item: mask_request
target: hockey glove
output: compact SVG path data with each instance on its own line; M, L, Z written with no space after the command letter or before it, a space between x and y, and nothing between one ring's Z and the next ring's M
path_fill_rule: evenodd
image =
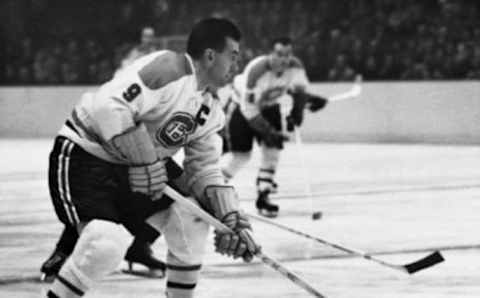
M106 145L106 149L113 155L119 159L124 160L130 165L128 173L130 186L133 192L139 192L150 196L153 201L162 197L162 193L168 179L164 161L158 160L154 145L148 132L144 124L141 123L112 138Z
M309 94L308 102L307 105L309 109L311 112L315 112L322 109L327 105L328 101L329 100L323 97Z
M133 166L129 168L129 177L130 187L133 192L139 192L150 196L152 200L156 200L162 197L163 190L166 186L167 180L168 182L167 172L163 161L158 160L151 164L143 166Z
M291 110L286 120L287 120L287 130L291 132L292 131L293 131L295 126L299 126L302 124L304 116L304 109L306 105L308 99L308 95L305 92L301 91L292 91L288 93L292 96L293 101L293 105Z
M251 128L256 131L261 137L267 147L282 148L283 146L283 142L289 140L288 136L277 130L260 114L259 114L248 121Z
M251 226L246 216L239 210L238 197L233 187L229 186L208 186L205 191L205 197L207 201L207 205L210 205L210 211L227 226L235 232L233 233L227 233L216 230L214 239L215 247L217 252L231 256L235 259L240 257L247 262L251 261L256 252L260 251L260 246L255 241L251 233Z

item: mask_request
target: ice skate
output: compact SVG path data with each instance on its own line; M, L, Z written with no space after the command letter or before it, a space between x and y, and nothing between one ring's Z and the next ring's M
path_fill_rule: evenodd
M260 215L271 218L275 217L278 215L279 207L278 205L271 203L268 196L270 193L269 189L265 191L259 192L258 199L257 197L256 203L256 207Z
M52 254L42 265L40 270L41 274L40 281L45 282L53 282L54 279L60 270L62 266L65 262L68 256L64 253L56 250Z
M165 275L166 266L165 263L155 257L149 244L145 242L140 242L135 240L128 250L125 259L128 265L128 269L123 270L124 273L152 278L163 278ZM143 268L139 269L133 265L142 265Z

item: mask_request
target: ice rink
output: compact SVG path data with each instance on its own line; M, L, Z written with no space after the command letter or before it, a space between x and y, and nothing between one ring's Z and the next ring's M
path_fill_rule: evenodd
M442 263L411 276L398 272L361 258L351 256L261 222L252 221L255 233L265 252L305 279L328 298L435 298L480 297L480 146L445 146L374 144L307 144L300 148L289 142L282 157L277 179L280 187L276 200L281 209L276 221L327 240L372 253L381 259L399 264L405 264L440 249L446 260ZM0 297L40 297L45 285L38 282L40 265L51 252L61 229L50 202L47 185L47 159L52 140L0 140ZM196 297L226 297L230 298L261 297L311 297L305 291L258 261L246 264L215 254L213 250L213 237L209 237L209 247ZM101 282L87 297L163 297L165 280L143 278L114 273ZM254 185L259 154L255 154L248 166L233 182L238 187L244 209L254 213ZM157 255L164 258L165 244L161 238L155 245ZM314 211L321 211L324 216L319 220L311 220Z

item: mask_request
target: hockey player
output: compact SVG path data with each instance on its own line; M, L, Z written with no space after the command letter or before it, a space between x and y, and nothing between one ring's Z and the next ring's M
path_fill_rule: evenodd
M163 277L165 273L165 264L154 256L150 245L159 237L159 233L146 223L130 246L125 257L128 264L128 269L123 272L139 275L144 275L150 277ZM53 252L41 266L40 270L42 275L41 280L47 281L51 281L58 272L68 256L71 254L78 238L78 233L75 227L66 223L65 226ZM155 44L155 30L151 27L143 27L141 34L141 42L138 46L134 47L122 61L120 68L116 71L115 75L117 75L129 65L137 59L158 50ZM148 271L134 270L133 264L137 263L147 267Z
M247 64L242 74L236 77L233 83L226 92L228 98L238 98L238 104L235 104L236 100L227 100L225 107L228 121L223 134L230 154L224 157L228 160L222 171L227 180L232 178L250 158L255 137L261 146L262 158L256 182L258 195L256 202L256 206L260 214L270 217L278 216L279 206L270 202L269 194L276 191L277 185L274 180L275 174L279 160L280 152L283 148L283 142L289 138L284 132L282 125L282 114L279 99L287 94L292 97L293 103L291 110L286 119L287 131L293 131L295 126L301 126L303 119L303 113L305 106L314 112L326 106L327 99L307 93L309 83L302 62L292 54L292 42L290 38L279 38L272 41L272 50L270 54L257 57Z
M184 174L178 179L181 189L196 198L196 202L232 229L234 234L215 232L216 252L250 261L259 249L250 232L251 226L240 208L235 189L225 184L219 164L221 152L221 140L217 132L223 126L224 114L214 92L232 77L237 68L240 34L238 28L228 20L211 18L204 20L195 25L187 40L187 55L168 51L159 51L138 59L118 76L100 87L98 91L84 95L57 136L50 158L49 184L56 213L61 220L77 227L80 235L77 244L48 291L47 297L80 297L106 274L114 270L123 257L132 238L142 227L146 220L153 220L164 236L167 244L167 297L192 297L200 270L208 232L208 225L180 207L161 192L169 182L167 160L183 147L185 153Z

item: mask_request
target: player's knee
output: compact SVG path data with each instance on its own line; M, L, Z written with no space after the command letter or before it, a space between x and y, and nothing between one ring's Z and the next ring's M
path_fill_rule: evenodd
M190 249L185 251L181 254L181 261L186 264L197 264L202 263L203 258L205 254L207 240L209 229L209 225L204 221L197 218L192 218L191 220L192 224L188 226L185 226L186 232L185 230L186 238L187 242Z
M164 235L171 253L180 261L185 264L198 264L202 263L206 248L207 239L209 230L209 224L190 213L183 210L175 204L171 206L169 221L164 230ZM177 226L183 226L181 233L179 233Z
M247 163L250 159L252 155L252 151L248 151L246 152L233 152L233 158L239 161L239 163L243 163L243 164Z
M91 279L95 280L112 271L116 268L123 258L128 247L132 239L132 237L124 227L118 224L102 220L93 220L86 225L81 234L72 256L76 267Z
M280 154L280 150L279 150L275 148L269 148L263 147L262 150L262 156L261 167L264 168L268 168L275 169L279 161Z
M227 163L222 169L222 172L226 179L230 179L234 177L239 170L244 167L246 163L250 160L251 156L251 151L247 151L249 152L232 152L230 158Z
M238 170L239 169L245 166L245 164L247 164L250 159L252 154L251 151L246 151L248 152L232 152L232 159L230 163L231 167Z

